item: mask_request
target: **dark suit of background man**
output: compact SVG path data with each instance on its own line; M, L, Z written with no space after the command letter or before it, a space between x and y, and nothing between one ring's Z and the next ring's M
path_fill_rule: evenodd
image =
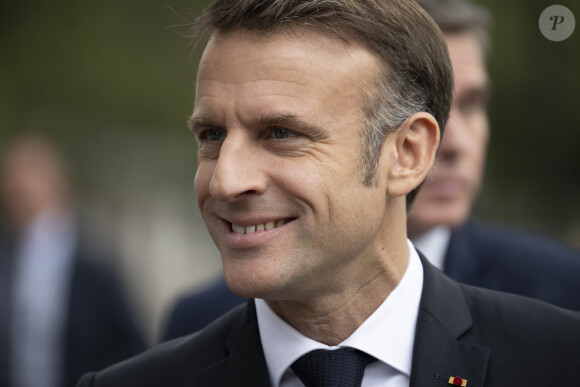
M74 386L81 375L90 370L100 369L144 350L144 343L122 294L120 285L113 273L96 260L102 257L94 250L83 229L79 227L72 203L72 193L64 162L49 140L38 135L24 134L7 143L2 156L1 189L6 234L1 236L0 255L0 387L59 387Z
M234 2L218 0L198 19L198 28L209 28L209 38L199 66L195 107L189 123L199 142L199 161L194 186L203 219L222 256L225 280L234 292L251 300L195 334L171 341L128 361L84 377L78 386L281 386L320 385L310 381L343 375L335 385L442 386L450 384L471 386L556 385L580 378L577 362L580 355L580 314L539 301L459 284L432 267L407 238L406 214L417 188L431 170L451 103L453 79L444 37L429 16L412 0L318 0L299 2L256 0Z
M485 11L468 2L460 0L418 0L419 4L432 16L444 33L454 73L455 101L442 139L436 164L418 195L408 218L408 231L411 239L430 261L452 278L460 282L540 299L569 309L580 310L580 252L570 247L543 236L488 224L468 218L481 185L489 133L489 125L486 107L489 96L489 82L485 61L489 49L488 22L489 16ZM229 290L222 277L205 287L179 299L169 314L162 336L166 340L197 331L245 300Z

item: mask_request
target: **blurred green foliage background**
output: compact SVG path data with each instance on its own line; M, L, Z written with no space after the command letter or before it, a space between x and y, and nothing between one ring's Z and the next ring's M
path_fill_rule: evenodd
M489 68L493 85L490 112L492 130L485 187L476 209L477 214L483 217L538 230L560 237L580 247L580 128L580 18L580 1L566 0L556 2L535 0L482 0L477 2L489 8L493 16L492 37L493 45ZM560 4L569 8L576 17L576 29L570 38L561 42L548 41L539 31L538 18L542 11L551 4Z
M97 2L58 0L51 2L25 0L3 4L0 13L1 58L0 65L0 139L25 130L46 132L59 142L73 161L83 191L89 193L105 184L125 189L122 176L137 174L150 181L175 177L192 176L195 160L194 142L185 129L185 121L191 109L194 97L195 65L190 56L186 34L193 15L203 4L181 0L140 2L133 0L105 0ZM176 142L176 148L154 145L158 142Z

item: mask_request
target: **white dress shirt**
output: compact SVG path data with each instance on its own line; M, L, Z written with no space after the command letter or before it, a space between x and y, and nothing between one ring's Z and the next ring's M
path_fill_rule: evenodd
M423 283L423 269L418 255L411 242L407 241L410 253L409 263L406 272L398 285L372 315L349 337L336 347L331 347L308 338L288 324L272 311L264 300L256 299L256 306L260 335L271 382L274 387L298 387L304 386L290 367L299 357L315 349L334 349L342 347L356 348L375 357L376 361L367 366L361 386L408 387L409 383L416 324Z
M443 271L445 263L445 257L451 235L451 229L444 226L438 226L413 239L413 242L417 249L423 253L430 262L432 264L440 270Z
M68 215L58 211L47 211L40 215L26 231L20 241L15 269L14 290L14 310L12 316L11 355L12 387L58 387L62 385L61 375L64 344L64 337L73 255L76 237L72 220Z

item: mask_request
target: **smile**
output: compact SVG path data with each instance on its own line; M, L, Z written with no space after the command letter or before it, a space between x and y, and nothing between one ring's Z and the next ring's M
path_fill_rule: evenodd
M288 222L289 220L280 219L282 220L270 221L266 223L247 226L242 226L231 223L231 227L232 231L237 234L250 234L258 231L262 231L274 229L282 226Z

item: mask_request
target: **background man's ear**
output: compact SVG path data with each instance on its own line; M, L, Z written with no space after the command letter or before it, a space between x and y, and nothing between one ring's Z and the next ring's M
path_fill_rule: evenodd
M440 131L438 123L432 115L425 112L419 112L412 115L394 135L394 142L390 142L391 149L389 149L390 159L388 170L388 178L387 193L392 196L401 196L405 195L420 184L426 177L433 166L440 139Z

